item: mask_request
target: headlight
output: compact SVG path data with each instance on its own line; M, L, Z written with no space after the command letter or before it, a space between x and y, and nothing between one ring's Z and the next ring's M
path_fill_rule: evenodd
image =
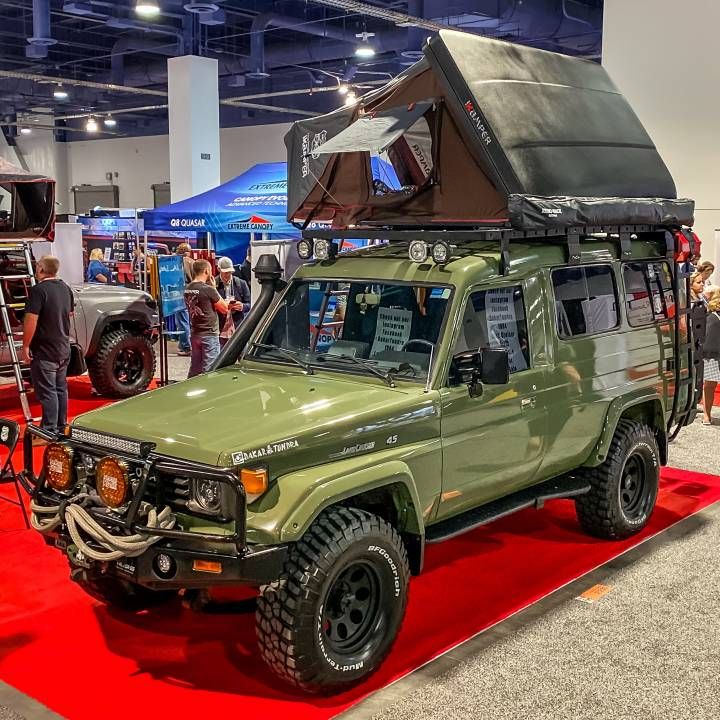
M311 241L306 239L302 239L296 244L297 252L300 258L304 260L308 260L312 257L313 253L313 245Z
M47 484L55 490L62 491L66 490L72 485L74 480L73 463L73 450L69 446L59 443L52 443L47 446L44 455L44 460L43 467Z
M218 481L207 479L201 479L193 481L193 498L199 507L204 511L210 513L219 513L222 505L221 486Z
M95 468L96 490L102 501L110 508L118 508L124 503L127 497L129 485L129 475L127 463L113 457L105 457L98 461Z

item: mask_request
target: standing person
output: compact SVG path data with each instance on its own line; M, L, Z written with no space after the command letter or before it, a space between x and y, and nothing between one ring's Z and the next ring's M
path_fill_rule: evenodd
M698 303L707 304L707 300L704 294L705 286L703 276L699 271L694 271L690 277L690 298L693 303Z
M25 310L23 340L23 361L30 364L31 381L42 409L41 429L58 435L64 431L67 420L67 372L70 355L70 317L74 309L74 300L72 291L57 275L60 263L56 257L46 256L38 261L36 268L37 284L31 288Z
M245 259L239 270L239 277L246 282L249 287L251 280L252 271L251 262L251 249L250 245L248 245Z
M220 352L219 335L219 323L218 312L226 316L229 311L228 305L218 292L212 281L212 268L208 260L196 260L193 264L193 281L187 285L184 293L191 326L191 364L188 377L192 377L209 370Z
M135 282L138 288L142 288L146 287L145 279L146 265L146 258L139 244L133 248L133 257L131 263L131 271Z
M226 317L220 333L220 346L223 347L234 331L240 324L250 308L250 289L245 281L234 275L234 266L231 259L227 257L221 257L217 264L219 275L217 282L217 289L220 296L226 299L231 311Z
M190 325L187 307L184 307L176 312L174 316L176 326L179 331L177 356L191 356L190 331ZM180 243L176 249L176 254L183 258L183 267L186 285L192 281L192 260L190 256L191 248L187 243Z
M696 269L702 276L704 282L706 286L710 284L710 277L713 273L715 271L715 267L713 263L709 261L703 261L697 265Z
M95 248L90 252L89 261L86 277L88 283L102 283L106 284L110 282L111 278L111 271L104 263L104 252L99 248Z
M711 414L714 402L715 391L720 380L720 292L715 292L708 303L708 310L705 339L703 345L704 367L703 400L703 425L712 425L712 418Z

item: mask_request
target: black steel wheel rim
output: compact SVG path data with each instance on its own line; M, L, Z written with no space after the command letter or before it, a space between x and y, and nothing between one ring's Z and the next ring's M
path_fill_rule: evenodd
M357 561L345 568L334 581L328 592L321 619L324 638L331 650L336 654L346 656L352 655L363 649L373 640L379 641L376 630L381 617L381 581L375 568L367 562Z
M648 496L648 482L646 466L643 460L639 455L635 454L628 458L623 469L619 487L620 505L625 516L631 520L635 520L643 516L646 511Z
M125 385L131 385L137 382L142 375L143 369L143 361L141 353L131 348L124 348L117 353L114 363L114 374L116 379L121 383Z

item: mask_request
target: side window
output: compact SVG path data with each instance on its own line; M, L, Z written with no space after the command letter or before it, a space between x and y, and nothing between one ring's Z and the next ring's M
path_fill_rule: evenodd
M554 292L557 329L560 337L566 339L600 333L617 327L619 323L616 286L612 267L608 265L568 267L554 270L551 274Z
M672 278L669 265L665 262L634 262L623 265L623 276L625 288L625 299L629 323L633 328L674 317L675 312L672 288Z
M526 370L530 365L528 333L522 290L520 286L473 292L469 298L463 314L462 324L454 352L456 353L483 348L507 348L511 373Z

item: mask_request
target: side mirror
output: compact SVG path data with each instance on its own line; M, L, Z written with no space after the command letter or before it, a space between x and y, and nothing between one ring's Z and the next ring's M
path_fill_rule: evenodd
M492 385L501 385L508 384L510 372L508 353L506 349L499 349L485 348L480 351L481 359L481 368L480 379L482 383Z
M456 354L452 359L450 373L450 381L452 385L468 384L471 396L476 396L482 393L481 384L496 385L508 384L510 375L508 352L504 349L497 349L486 348L478 350L471 350Z

